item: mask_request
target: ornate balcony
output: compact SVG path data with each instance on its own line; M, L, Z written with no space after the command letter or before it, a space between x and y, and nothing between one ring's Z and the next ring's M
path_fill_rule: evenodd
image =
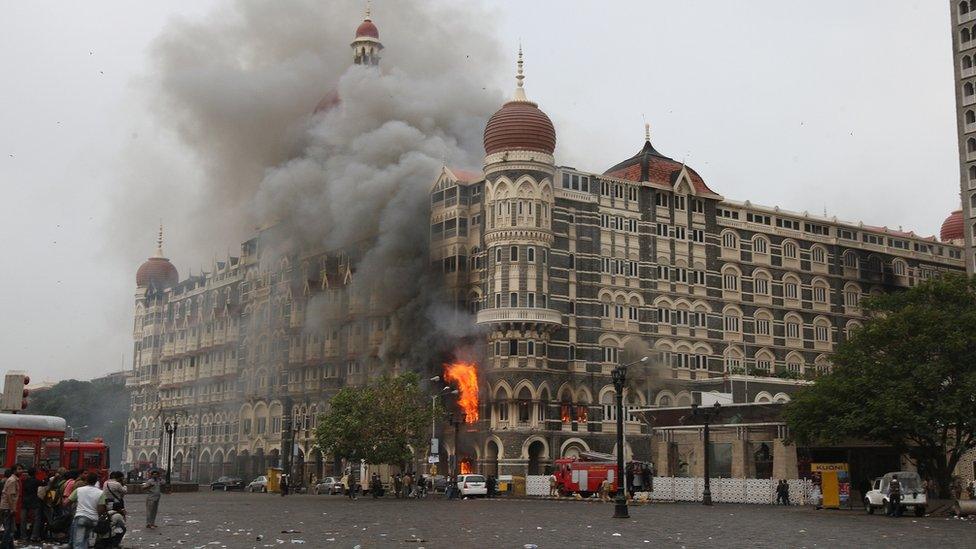
M509 307L505 308L495 308L483 309L477 313L477 324L524 324L543 326L547 325L553 327L562 325L562 316L560 312L551 309L520 307Z

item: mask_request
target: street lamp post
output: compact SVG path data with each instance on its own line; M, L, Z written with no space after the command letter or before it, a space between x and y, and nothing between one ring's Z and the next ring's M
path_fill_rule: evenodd
M713 406L708 408L701 408L696 404L692 404L693 415L702 417L704 422L703 431L703 436L704 454L703 458L704 470L704 486L702 496L702 504L709 506L713 504L711 496L710 485L710 423L719 412L721 406L719 402L715 402Z
M170 486L171 480L172 458L173 447L178 426L178 418L174 417L172 424L169 420L164 423L164 429L168 436L167 460L166 477L166 484Z
M614 518L629 518L628 506L625 492L624 455L624 441L623 402L622 395L626 380L626 370L630 366L647 361L649 357L645 356L637 361L614 368L611 373L612 379L615 389L616 407L617 469L616 479L618 487L615 497Z

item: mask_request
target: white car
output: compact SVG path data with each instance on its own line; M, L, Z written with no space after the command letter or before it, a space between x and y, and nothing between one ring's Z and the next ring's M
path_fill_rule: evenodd
M458 475L457 485L461 496L487 496L487 489L486 479L483 475L475 474Z
M886 473L883 477L875 479L872 485L872 489L864 496L864 506L867 513L872 514L879 509L883 510L886 515L890 512L890 505L888 492L891 479L897 475L901 488L901 500L900 504L904 511L911 508L916 516L924 516L927 505L927 499L920 476L916 472L906 471Z
M268 480L266 476L259 476L249 483L246 488L246 491L251 492L267 492L267 486Z

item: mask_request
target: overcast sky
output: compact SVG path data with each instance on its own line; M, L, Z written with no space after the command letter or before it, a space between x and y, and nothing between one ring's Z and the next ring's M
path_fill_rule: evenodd
M869 222L935 235L948 212L958 207L958 169L949 14L946 1L868 1L552 1L496 0L485 3L498 18L481 22L508 50L500 53L513 61L487 88L512 89L515 51L520 39L525 50L526 92L554 121L558 136L557 163L598 172L634 154L642 146L644 117L651 125L655 148L694 167L715 191L728 198ZM121 215L114 197L125 196L122 186L151 178L180 180L200 175L191 155L155 134L144 84L151 77L150 46L174 18L200 19L219 2L53 2L0 0L0 227L5 250L0 255L0 369L27 369L35 379L87 378L129 366L135 269L152 251L160 212L181 208L186 196L160 188L150 199L161 207L133 213L144 221L140 230L114 230ZM204 259L238 248L239 238L221 242L178 232L176 242L197 242L194 250L168 246L166 252L183 274L198 270ZM373 1L373 15L381 33L397 23L383 18L385 0ZM133 155L157 159L133 170ZM349 12L350 38L362 14Z

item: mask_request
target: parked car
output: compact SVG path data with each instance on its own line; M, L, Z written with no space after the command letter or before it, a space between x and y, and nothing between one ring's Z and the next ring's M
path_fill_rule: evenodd
M257 477L248 484L245 491L252 492L267 492L268 477L262 475Z
M872 489L864 496L864 506L867 513L872 514L879 509L883 510L886 515L890 512L889 487L892 478L896 475L901 486L901 500L900 505L903 511L911 508L915 515L920 517L925 515L927 504L927 497L920 477L917 472L907 471L886 473L883 477L875 479L872 485Z
M234 490L243 490L245 486L243 480L237 477L223 476L218 478L218 480L211 483L210 486L212 491L219 490L227 491Z
M344 489L342 483L334 477L325 477L312 487L312 494L340 494L344 493Z
M483 475L477 474L458 475L458 488L462 497L467 496L487 496L487 491L486 479Z

